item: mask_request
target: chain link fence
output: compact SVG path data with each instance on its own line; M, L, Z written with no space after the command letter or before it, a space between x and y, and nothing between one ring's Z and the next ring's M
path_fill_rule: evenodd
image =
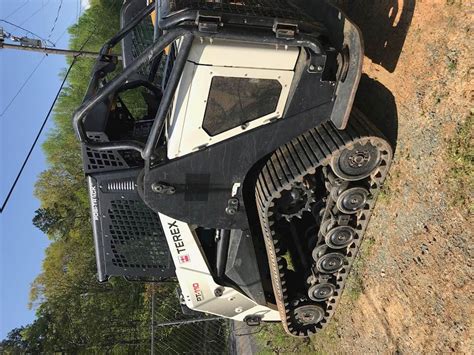
M193 311L180 303L178 293L179 287L175 284L168 284L165 292L162 285L151 285L149 289L149 300L146 304L149 308L149 316L147 320L150 332L150 342L149 346L151 354L227 354L231 355L238 354L255 354L262 351L253 336L260 331L260 327L249 327L245 323L234 321L216 316Z
M162 285L150 285L148 289L148 298L145 304L150 310L148 319L145 321L149 324L150 336L150 344L151 354L227 354L231 353L230 333L232 329L230 321L223 318L198 312L193 311L186 307L184 303L180 302L178 285L174 283L170 283L164 286Z

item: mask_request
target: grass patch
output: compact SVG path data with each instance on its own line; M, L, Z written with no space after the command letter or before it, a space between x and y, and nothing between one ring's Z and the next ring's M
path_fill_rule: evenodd
M455 72L457 68L458 64L458 51L456 50L450 50L446 55L445 59L448 71L451 73Z
M448 66L448 70L451 72L455 71L457 68L457 62L453 60L450 59L447 65Z
M342 297L348 297L349 300L353 302L357 301L357 300L364 291L364 285L363 281L364 275L364 269L365 261L372 249L375 244L375 240L372 238L364 238L360 247L359 252L354 261L352 268L348 277L346 280L345 287Z
M343 295L347 296L351 301L355 302L360 296L364 290L363 280L358 268L354 265L350 275L346 280L345 289Z
M270 323L263 326L261 330L255 335L255 339L260 348L263 349L259 354L264 354L287 353L293 352L299 354L314 354L315 351L313 346L308 338L298 338L287 335L280 323Z
M364 290L363 279L363 272L365 260L370 253L376 241L371 238L365 238L362 244L358 255L355 260L350 274L346 281L344 292L338 306L338 310L335 317L330 322L324 330L309 339L303 339L290 336L286 334L280 323L270 324L265 324L259 332L254 335L256 342L261 350L260 354L285 354L289 353L306 354L331 354L337 351L340 340L337 332L338 326L337 317L337 313L344 316L352 307Z
M311 338L311 342L314 349L314 353L319 355L333 354L337 352L340 339L337 332L338 324L337 320L334 317L329 324L322 331Z
M287 263L287 269L290 270L295 271L295 270L290 254L288 250L283 256Z
M391 197L391 192L389 186L386 184L384 184L380 190L377 197L377 202L379 202L386 203Z
M466 208L469 214L474 213L474 205L472 199L472 191L474 191L474 142L473 131L474 115L472 112L461 125L459 125L455 136L449 141L448 150L448 154L451 165L448 177L452 200L453 205Z

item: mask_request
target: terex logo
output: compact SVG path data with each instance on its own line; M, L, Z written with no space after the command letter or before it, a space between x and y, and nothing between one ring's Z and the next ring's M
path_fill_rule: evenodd
M204 297L202 291L201 291L199 283L193 283L192 285L195 296L197 301L200 302L204 300Z
M173 239L174 244L176 249L179 255L180 254L186 251L186 249L184 245L184 243L181 238L181 234L178 226L177 225L177 221L171 222L173 223L168 222L168 227Z

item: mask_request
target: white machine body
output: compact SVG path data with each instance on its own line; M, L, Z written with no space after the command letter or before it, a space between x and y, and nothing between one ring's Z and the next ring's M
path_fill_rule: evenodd
M228 41L203 39L196 39L193 44L176 91L172 108L167 124L167 157L172 159L186 155L207 146L215 144L252 129L269 123L273 120L281 118L289 93L294 74L294 69L301 50L294 47L260 45ZM265 81L279 82L280 90L274 105L270 111L259 117L250 117L248 121L241 125L237 125L216 134L209 133L203 125L208 104L210 100L211 87L214 78L241 78L249 80L246 85L254 84L258 85ZM230 96L241 98L239 93L233 92L229 95L217 95L223 106L230 107Z
M159 214L162 225L176 269L176 275L187 307L194 310L212 314L240 321L244 320L246 316L257 315L264 321L280 321L279 311L258 304L243 294L233 288L217 284L213 278L196 235L188 224L162 214Z

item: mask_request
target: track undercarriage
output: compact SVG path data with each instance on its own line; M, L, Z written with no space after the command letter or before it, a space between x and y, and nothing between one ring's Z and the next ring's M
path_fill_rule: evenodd
M271 270L272 281L277 304L285 331L296 336L306 336L316 333L328 323L333 314L344 287L345 282L362 241L376 198L388 171L392 156L391 147L376 128L371 125L359 112L353 112L346 130L336 130L331 123L325 123L292 140L275 151L262 170L256 186L256 198Z

